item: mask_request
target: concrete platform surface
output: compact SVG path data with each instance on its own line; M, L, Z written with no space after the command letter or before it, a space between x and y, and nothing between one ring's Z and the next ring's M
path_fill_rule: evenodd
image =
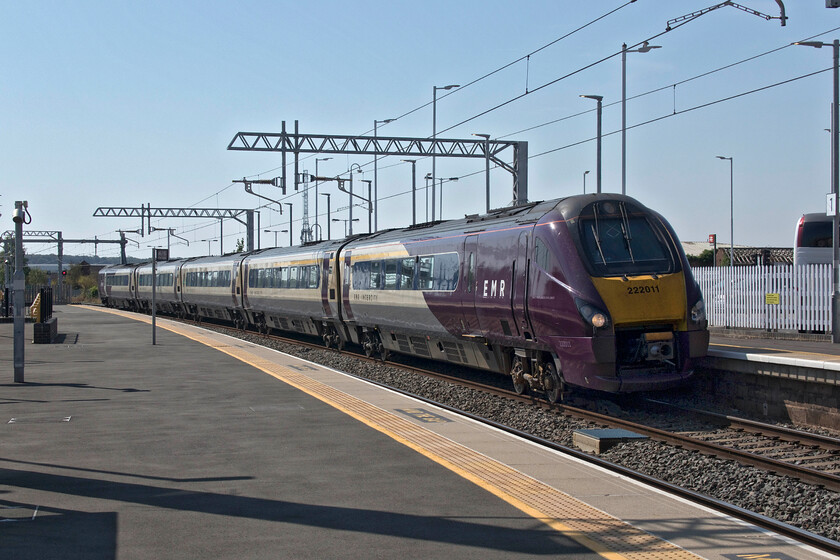
M823 555L561 455L337 372L232 338L164 320L158 321L157 345L152 346L148 316L127 317L100 309L58 306L60 337L55 345L26 345L25 384L12 383L12 325L0 325L0 558L437 558L501 558L561 555L565 558L732 558L736 556L769 554L782 558L821 559Z

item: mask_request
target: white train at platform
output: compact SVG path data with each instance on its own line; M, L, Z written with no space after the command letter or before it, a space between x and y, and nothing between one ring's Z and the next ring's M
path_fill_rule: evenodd
M709 339L702 296L674 231L664 218L628 196L593 193L502 209L491 213L291 247L157 263L155 305L158 312L200 320L218 320L261 331L290 331L319 337L330 347L359 343L369 355L387 356L395 352L450 362L510 375L518 393L531 389L544 392L551 401L559 400L569 385L616 393L672 388L691 377L694 360L706 354ZM110 266L100 272L100 293L104 305L148 313L152 305L152 263Z

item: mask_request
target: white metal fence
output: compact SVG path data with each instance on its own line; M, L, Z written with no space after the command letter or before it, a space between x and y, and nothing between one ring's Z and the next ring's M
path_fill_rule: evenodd
M705 302L709 326L831 332L831 264L801 266L711 267L694 267L692 271L701 288Z

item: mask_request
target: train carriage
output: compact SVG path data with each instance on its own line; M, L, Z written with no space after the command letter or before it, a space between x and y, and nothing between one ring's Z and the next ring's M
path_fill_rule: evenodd
M281 248L259 251L246 256L241 265L243 277L243 309L249 323L264 331L271 328L319 336L332 335L338 323L338 314L335 302L331 306L329 302L331 274L331 259L337 252L340 242L327 242L304 248ZM332 294L335 301L335 287L333 279Z
M101 301L107 306L123 309L133 310L137 309L135 272L137 265L131 264L129 265L120 265L108 266L101 269L98 275L98 285Z
M342 291L343 318L354 341L363 345L368 353L396 351L483 367L486 363L472 355L462 357L464 350L457 335L451 332L454 325L443 325L429 306L429 300L447 301L449 305L458 305L453 296L457 291L460 281L461 257L457 248L448 242L441 243L420 232L400 230L380 233L363 237L348 244L341 252L344 273Z
M202 257L185 261L180 268L181 282L181 296L185 313L197 319L213 319L230 321L239 326L245 326L245 320L241 308L241 285L239 281L240 264L242 260L242 255L234 254L218 257Z
M154 294L156 311L176 315L182 315L180 270L185 260L174 260L156 263ZM137 280L136 297L140 308L150 312L152 303L152 263L148 262L138 266L136 272Z

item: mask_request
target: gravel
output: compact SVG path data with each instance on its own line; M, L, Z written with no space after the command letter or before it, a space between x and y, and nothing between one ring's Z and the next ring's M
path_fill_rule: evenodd
M740 465L730 460L723 460L649 440L621 444L601 454L601 458L668 482L789 524L836 541L840 541L840 494L787 477ZM279 342L245 333L242 338L289 354L368 379L477 415L565 446L574 447L571 436L575 430L594 427L588 423L482 392L414 374L387 364L370 364L332 351L306 348ZM606 401L602 406L608 409L616 405Z

